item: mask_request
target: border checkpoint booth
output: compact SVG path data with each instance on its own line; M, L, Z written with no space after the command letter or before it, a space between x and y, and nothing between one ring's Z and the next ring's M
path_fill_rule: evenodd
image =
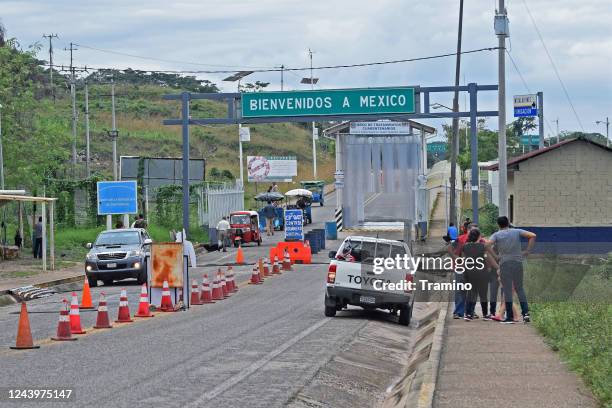
M434 128L412 120L398 121L381 120L366 122L356 122L346 121L324 129L324 136L336 140L336 171L337 209L342 208L342 227L357 229L403 229L405 220L419 228L418 233L422 238L426 235L429 210L429 202L426 187L427 162L426 137L436 132Z

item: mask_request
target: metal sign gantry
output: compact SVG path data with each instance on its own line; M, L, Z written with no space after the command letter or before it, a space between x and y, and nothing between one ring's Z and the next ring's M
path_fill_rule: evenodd
M490 110L478 111L477 94L481 91L498 91L498 85L479 85L473 82L463 86L456 86L376 88L341 89L322 91L257 92L257 100L261 100L267 96L283 97L274 105L281 106L280 100L306 100L307 96L328 92L333 93L333 100L344 101L343 94L352 103L363 101L367 106L362 105L357 109L334 109L327 114L324 109L325 105L318 106L316 102L312 105L313 109L308 108L310 102L301 102L307 105L291 114L285 108L280 115L265 115L257 116L251 112L246 118L242 114L243 97L252 99L251 94L235 93L196 93L184 92L180 94L163 95L164 100L180 100L182 105L181 118L163 120L164 125L182 125L183 157L183 178L182 182L183 192L183 227L188 234L189 227L189 125L212 125L272 123L285 122L314 122L348 120L357 121L371 121L381 119L410 120L421 119L470 117L471 140L472 204L474 221L478 223L478 188L479 184L478 163L477 117L493 117L498 115L498 111ZM457 91L469 93L470 111L430 113L430 95L434 93L448 93ZM227 116L220 118L190 118L190 101L202 99L227 103ZM413 113L391 113L394 109L382 108L379 103L390 103L394 90L403 90L396 96L405 95L405 89L411 89L415 99L408 105ZM394 112L407 112L399 109ZM363 95L359 95L358 91L363 91ZM393 102L398 103L397 96Z

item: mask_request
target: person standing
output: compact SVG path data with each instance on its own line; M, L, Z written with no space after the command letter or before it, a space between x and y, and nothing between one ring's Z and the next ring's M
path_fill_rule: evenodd
M471 321L475 315L476 300L479 298L484 320L491 320L491 316L488 311L487 295L490 269L497 269L498 267L494 255L492 251L481 238L481 234L479 228L472 228L468 234L467 241L462 250L462 255L464 259L465 270L464 275L464 282L472 285L471 289L467 292L466 308L464 320ZM470 262L466 262L469 258Z
M506 308L506 318L501 322L506 324L514 323L514 319L512 305L512 293L514 288L518 296L524 323L530 322L529 312L527 299L523 285L523 261L533 249L536 239L536 235L532 232L516 228L510 228L510 224L509 219L505 216L501 216L496 220L500 229L490 237L489 244L493 245L498 255L500 268L500 275L504 300ZM521 238L526 238L528 241L527 249L521 252Z
M146 221L143 215L144 214L139 214L135 221L133 223L131 227L134 228L141 228L146 229L147 225Z
M276 215L276 208L273 206L271 201L268 201L266 206L264 207L263 211L263 215L265 219L266 225L266 235L269 236L274 235L274 229L273 222Z
M228 221L227 222L227 217L223 217L218 223L216 228L218 233L219 251L227 252L226 248L229 237L229 233L230 225Z
M450 242L456 240L458 237L458 230L456 226L451 222L447 230L447 235L443 238L446 242Z
M455 306L453 314L453 319L459 319L465 316L465 312L466 294L464 290L456 290L454 298ZM463 245L467 242L468 234L464 233L459 235L456 240L452 241L451 245L447 245L447 250L451 258L455 259L461 255L463 247ZM463 272L458 272L455 270L454 278L455 282L460 283L464 282ZM470 224L469 228L477 228L477 224Z
M43 235L42 231L43 231L42 217L38 217L38 222L34 226L34 237L33 254L34 258L42 258L42 241Z
M279 190L279 188L276 182L273 182L272 186L270 191L273 192L278 192Z

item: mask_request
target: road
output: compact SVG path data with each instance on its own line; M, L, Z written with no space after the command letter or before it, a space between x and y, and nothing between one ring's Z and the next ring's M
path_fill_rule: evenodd
M62 294L29 302L30 318L35 343L42 345L39 350L15 351L2 347L0 381L3 387L20 388L71 388L75 394L73 401L54 404L58 406L134 407L144 406L189 407L267 407L284 406L301 390L332 357L344 348L370 320L388 321L388 317L381 314L367 315L358 310L341 313L335 318L324 318L323 313L324 286L327 268L324 255L320 253L314 265L294 265L295 270L267 279L263 285L246 285L253 267L249 265L236 268L240 290L228 299L212 304L192 307L188 312L160 313L149 319L141 319L129 324L115 324L113 329L93 330L96 311L81 311L82 323L87 332L75 342L52 342L47 339L55 332ZM0 308L0 344L7 346L14 343L17 305ZM96 303L101 290L107 293L111 318L115 319L121 283L110 287L92 288L92 295ZM229 253L209 253L198 256L198 265L232 262L236 252L232 249ZM268 252L272 239L261 248L251 247L245 249L246 262L251 263ZM331 218L332 207L315 207L312 214L317 222L312 226L321 227L320 222ZM126 286L132 313L136 310L139 286L132 284ZM36 402L33 406L55 406L50 403ZM214 266L197 270L214 271Z

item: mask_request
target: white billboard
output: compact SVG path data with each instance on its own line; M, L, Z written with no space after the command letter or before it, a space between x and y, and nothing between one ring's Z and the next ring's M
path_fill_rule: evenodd
M374 121L372 122L351 122L349 133L355 135L407 135L412 133L410 124L407 122L379 121Z
M285 182L291 182L293 177L297 176L297 160L295 156L247 156L247 166L248 182L266 182L270 181Z

